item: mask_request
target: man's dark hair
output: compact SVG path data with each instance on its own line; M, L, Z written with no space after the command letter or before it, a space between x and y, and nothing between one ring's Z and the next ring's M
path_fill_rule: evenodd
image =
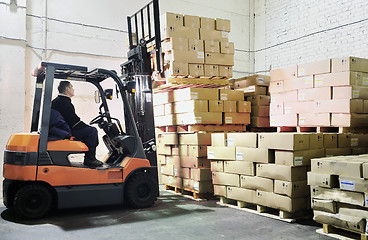
M58 88L59 93L64 93L66 89L70 84L70 82L68 81L60 81Z

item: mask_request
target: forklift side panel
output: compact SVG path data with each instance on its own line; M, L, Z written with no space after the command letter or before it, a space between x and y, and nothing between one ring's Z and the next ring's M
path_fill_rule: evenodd
M4 164L3 168L4 178L7 179L25 181L35 181L36 179L36 171L37 167L35 165L31 165L25 166L20 165Z
M39 135L38 134L26 133L19 133L17 134L12 134L9 139L6 146L6 150L12 151L31 152L38 152Z
M133 171L140 168L150 168L151 166L149 160L145 159L135 158L130 158L128 157L124 159L121 165L124 169L123 174L123 181L125 182L126 179L129 174Z

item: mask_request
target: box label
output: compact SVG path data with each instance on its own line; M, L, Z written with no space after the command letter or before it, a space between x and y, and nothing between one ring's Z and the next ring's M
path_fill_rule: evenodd
M303 117L300 117L299 120L299 124L305 124L305 120L307 120Z
M353 90L353 98L359 98L360 92L360 90Z
M305 71L306 72L304 68L299 68L298 71L298 75L305 75Z
M234 140L232 139L228 139L227 141L227 145L230 146L234 146Z
M359 144L358 138L351 138L351 146L354 147L358 146L359 145L358 142Z
M340 189L346 190L355 191L355 185L353 181L349 180L341 180L340 183Z
M232 117L226 117L225 119L225 123L232 123L233 121L232 122Z
M291 113L291 109L293 108L290 107L285 107L285 114L290 114Z
M303 157L295 157L294 160L294 165L297 166L301 166L303 163Z
M236 160L243 160L243 153L236 153Z
M195 182L193 188L195 189L193 190L199 191L199 183L197 182Z
M214 158L215 157L214 152L208 152L208 158Z
M229 36L228 32L222 31L222 38L228 38L228 34Z
M166 157L166 164L170 164L170 158L168 157Z
M322 85L323 83L324 78L320 76L320 77L315 76L316 85Z
M304 82L305 85L308 85L312 83L312 79L308 78L309 79L305 79Z
M198 94L199 96L198 92L191 92L191 98L194 99L198 99Z
M255 90L255 86L250 86L248 89L249 91L254 92Z
M197 52L197 58L200 59L204 59L204 52Z
M258 84L264 84L264 79L262 78L258 78Z
M202 117L200 116L196 116L195 118L195 122L198 123L202 123Z
M178 176L178 174L177 169L174 169L174 175L177 176Z
M368 77L363 77L363 85L368 85Z
M172 179L171 175L168 179L170 185L171 183L172 185Z
M305 100L305 92L298 92L298 100L302 101Z
M225 95L223 92L221 95L221 100L228 100L226 92Z

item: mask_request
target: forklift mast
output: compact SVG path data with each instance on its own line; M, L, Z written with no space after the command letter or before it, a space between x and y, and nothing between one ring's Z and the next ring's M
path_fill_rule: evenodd
M144 7L131 16L127 17L129 44L128 61L121 65L121 77L124 83L128 98L129 104L132 110L135 121L145 152L147 158L150 162L151 166L157 166L155 132L153 108L152 87L152 76L153 72L162 73L161 54L161 39L160 30L159 7L158 0L153 0ZM126 123L126 131L128 135L133 130ZM152 66L154 64L154 70Z

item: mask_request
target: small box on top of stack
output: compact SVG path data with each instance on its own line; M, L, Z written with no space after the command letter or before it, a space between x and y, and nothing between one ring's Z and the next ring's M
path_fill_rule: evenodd
M293 67L271 70L271 76L270 91L271 95L270 114L271 126L284 126L327 127L331 126L336 127L368 127L368 59L357 58L353 57L347 57L348 58L331 59L310 63L297 65Z
M161 16L162 30L162 47L164 58L165 77L187 76L196 77L209 77L207 78L217 77L232 78L232 67L234 64L234 43L228 41L228 36L230 29L230 20L210 18L172 13L167 13Z

